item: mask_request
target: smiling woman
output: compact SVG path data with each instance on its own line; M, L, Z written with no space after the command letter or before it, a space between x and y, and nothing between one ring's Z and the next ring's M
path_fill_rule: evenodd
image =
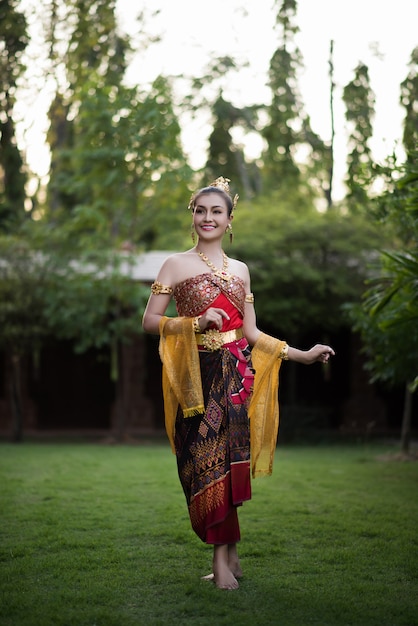
M327 363L334 351L328 346L318 344L306 352L289 346L286 342L266 335L257 328L249 270L243 262L228 258L221 247L225 233L230 233L238 196L231 198L228 179L221 177L194 193L189 204L193 219L192 225L197 244L188 251L172 255L165 261L154 284L143 318L144 331L160 335L160 353L163 364L163 389L166 430L177 459L179 476L186 498L192 527L201 540L213 546L213 573L206 577L222 589L237 589L242 572L237 550L240 533L237 511L239 506L251 498L250 475L271 474L278 429L278 375L281 362L288 359L307 364L316 362ZM179 316L170 319L164 314L173 295Z

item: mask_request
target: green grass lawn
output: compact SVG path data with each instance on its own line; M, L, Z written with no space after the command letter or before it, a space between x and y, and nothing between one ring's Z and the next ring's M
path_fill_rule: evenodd
M302 447L278 446L273 476L253 480L253 499L240 510L242 541L239 548L244 572L239 591L221 591L199 578L210 571L212 548L201 543L190 529L184 497L177 477L175 458L166 443L115 446L81 443L0 445L0 586L0 626L151 626L177 624L208 626L235 625L418 626L418 532L418 462L387 461L381 456L391 451L388 446L324 446Z

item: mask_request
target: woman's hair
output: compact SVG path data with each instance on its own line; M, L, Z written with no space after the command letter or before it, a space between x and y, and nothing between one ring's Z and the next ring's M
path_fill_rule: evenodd
M210 193L217 193L225 200L227 207L229 218L236 207L239 196L236 193L233 199L231 196L229 186L230 179L219 177L209 185L198 190L192 196L189 203L188 208L194 211L197 201L200 196L209 194Z
M197 201L201 196L210 194L211 193L216 193L224 199L226 203L228 212L228 216L231 216L233 209L233 203L232 199L228 193L218 187L212 186L207 186L195 192L192 197L189 204L189 208L194 211Z

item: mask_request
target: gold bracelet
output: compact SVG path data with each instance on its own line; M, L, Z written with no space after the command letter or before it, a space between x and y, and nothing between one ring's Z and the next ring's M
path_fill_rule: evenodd
M201 333L202 331L199 325L199 321L202 316L201 315L193 318L193 329L195 333Z
M163 285L160 281L156 281L152 283L151 288L151 293L154 295L166 294L170 295L174 292L171 286Z
M279 356L280 359L285 360L289 360L288 351L289 347L287 343L285 343L284 347L283 347Z

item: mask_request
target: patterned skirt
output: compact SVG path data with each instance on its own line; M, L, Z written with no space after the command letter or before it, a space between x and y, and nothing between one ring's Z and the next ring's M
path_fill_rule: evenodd
M192 417L184 418L180 409L177 415L175 441L179 477L186 497L192 527L202 541L213 544L236 543L240 538L236 507L251 498L248 406L254 375L251 366L251 353L245 338L214 352L199 351L205 413Z

